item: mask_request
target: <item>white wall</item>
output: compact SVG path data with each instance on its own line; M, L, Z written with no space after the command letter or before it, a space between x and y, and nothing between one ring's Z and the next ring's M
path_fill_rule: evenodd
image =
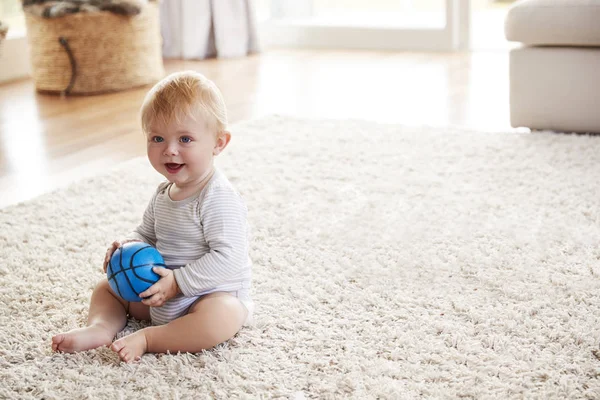
M15 37L10 37L10 36L0 43L0 83L27 77L31 75L31 67L29 57L29 46L25 36Z

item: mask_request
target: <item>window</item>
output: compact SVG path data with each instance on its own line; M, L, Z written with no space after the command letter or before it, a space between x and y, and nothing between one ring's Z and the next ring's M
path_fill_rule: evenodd
M266 21L271 18L271 0L256 0L254 3L254 9L258 22L261 23Z
M302 47L349 48L387 50L451 50L464 49L468 45L470 0L258 0L257 10L268 10L269 19L262 19L261 39L268 45Z
M314 0L313 5L314 16L325 23L360 26L384 27L437 28L443 28L445 24L445 0L325 0Z

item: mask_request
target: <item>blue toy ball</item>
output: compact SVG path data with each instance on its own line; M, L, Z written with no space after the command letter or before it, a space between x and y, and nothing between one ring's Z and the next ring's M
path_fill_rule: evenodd
M109 284L113 291L125 300L132 302L139 302L143 300L138 296L160 279L159 275L152 271L152 267L166 267L164 260L160 253L153 247L146 243L140 242L128 242L117 249L113 254L107 268L107 276Z

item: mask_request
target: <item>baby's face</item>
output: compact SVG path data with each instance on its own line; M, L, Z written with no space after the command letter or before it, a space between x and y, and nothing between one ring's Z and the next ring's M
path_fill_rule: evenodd
M199 118L194 119L190 116L186 116L180 120L167 123L158 121L150 125L147 134L147 151L148 157L153 167L170 181L176 184L180 188L192 188L200 183L212 166L215 148L217 141L215 132L209 128L203 119Z

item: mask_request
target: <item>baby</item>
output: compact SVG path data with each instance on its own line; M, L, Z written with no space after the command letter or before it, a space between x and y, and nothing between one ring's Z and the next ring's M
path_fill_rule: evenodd
M159 185L144 213L142 223L124 240L114 242L107 251L103 267L105 272L112 253L122 244L129 241L142 241L157 247L169 268L154 268L161 279L140 295L142 302L127 302L113 292L106 279L101 280L94 290L91 298L87 326L53 336L52 350L70 353L109 345L124 362L132 362L147 352L159 353L196 352L210 348L233 337L252 316L253 304L250 296L251 264L247 234L247 211L244 201L224 175L213 166L213 159L228 146L231 135L226 129L226 110L222 95L214 83L198 72L187 71L172 74L154 86L146 96L141 109L142 128L147 139L147 154L151 165L168 180ZM125 327L128 316L140 320L151 320L152 325L113 342L115 335Z

